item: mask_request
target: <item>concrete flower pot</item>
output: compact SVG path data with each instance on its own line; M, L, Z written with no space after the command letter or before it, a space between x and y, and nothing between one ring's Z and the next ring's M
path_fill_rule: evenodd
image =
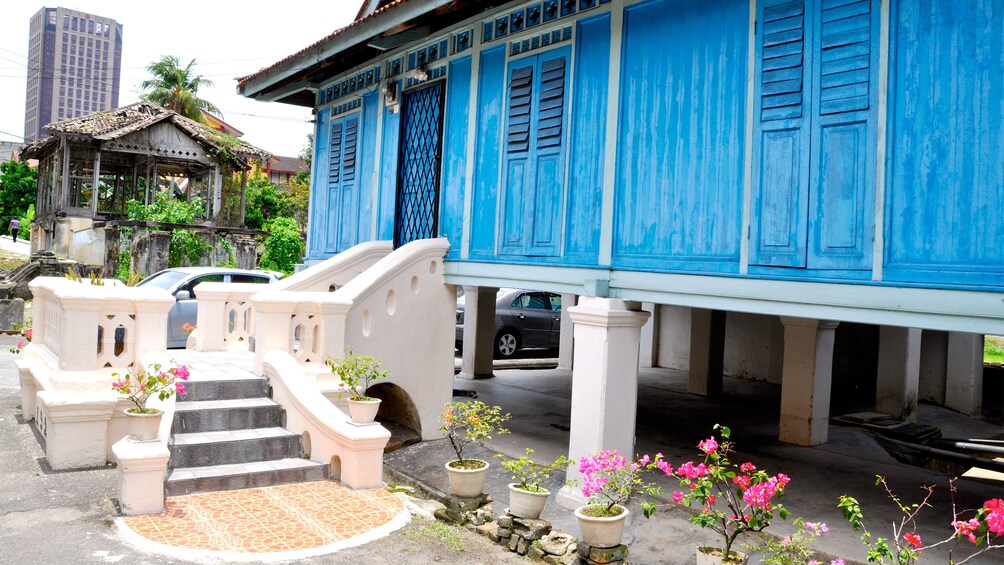
M573 512L578 521L582 541L591 547L604 548L614 547L621 544L625 522L629 514L629 510L621 505L614 505L615 509L622 511L614 517L594 517L583 512L588 508L592 507L587 505L578 508Z
M481 496L487 476L488 468L488 462L476 459L468 459L467 461L475 461L482 464L480 467L472 470L457 468L450 466L457 461L452 461L445 465L451 489L452 494L459 497L471 498Z
M127 435L134 440L141 441L149 441L158 439L160 425L163 415L163 411L156 409L149 413L141 413L129 412L133 409L125 409L125 413L127 417Z
M539 519L541 514L550 494L550 491L544 490L539 492L529 491L518 488L516 483L511 483L508 485L510 496L509 513L514 516L522 518L535 519Z
M370 423L374 422L376 416L382 399L358 400L348 399L349 414L352 420L357 423Z

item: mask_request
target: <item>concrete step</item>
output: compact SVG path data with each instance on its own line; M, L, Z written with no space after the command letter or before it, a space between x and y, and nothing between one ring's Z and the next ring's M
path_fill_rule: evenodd
M280 425L281 406L269 398L244 398L240 399L191 401L177 403L172 428L172 434L222 431L272 427Z
M215 465L248 463L298 457L301 453L301 444L299 435L279 427L174 434L171 449L171 467L197 467Z
M266 380L262 376L253 378L223 378L211 380L190 380L185 383L186 395L177 397L179 403L201 401L267 397L268 393Z
M321 480L328 479L328 465L298 458L288 458L279 460L250 463L181 468L171 470L165 483L165 494L169 497L202 492L242 489Z

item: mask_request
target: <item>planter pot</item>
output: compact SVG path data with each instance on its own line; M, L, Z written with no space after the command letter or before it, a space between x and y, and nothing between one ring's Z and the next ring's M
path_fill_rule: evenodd
M127 436L138 441L148 441L158 439L158 435L163 413L161 410L155 410L150 413L134 413L126 409L125 413L127 417Z
M541 514L551 492L547 490L539 492L535 492L524 490L517 488L515 483L509 484L510 502L508 511L511 515L522 518L535 519L539 519Z
M348 399L349 414L352 420L357 423L372 423L375 419L382 399L362 400L356 400Z
M482 464L479 468L471 470L461 469L451 467L452 462L445 465L449 480L452 494L459 497L471 498L481 496L488 471L488 462L481 460L473 459L469 459L465 461L476 461Z
M706 547L697 547L696 560L697 565L721 565L724 563L731 565L742 565L747 562L748 556L742 553L733 550L729 552L731 559L727 562L723 561L724 550L722 548Z
M624 525L629 513L628 509L620 505L614 506L622 512L614 517L593 517L582 512L592 506L583 506L576 509L574 513L578 521L582 541L591 547L604 548L614 547L621 544Z

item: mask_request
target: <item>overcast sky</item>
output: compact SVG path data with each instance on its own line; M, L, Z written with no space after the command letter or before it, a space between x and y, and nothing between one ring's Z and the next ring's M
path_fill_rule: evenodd
M310 109L275 103L258 102L236 95L236 77L244 76L294 53L351 22L361 4L361 0L283 0L278 2L219 0L174 0L165 3L140 0L69 0L63 4L51 3L45 7L63 7L114 19L123 26L122 66L119 99L120 107L137 101L140 94L138 84L149 77L145 68L163 55L177 55L184 65L193 58L197 60L196 73L214 82L214 86L199 91L199 95L221 109L225 121L244 133L243 139L277 155L296 156L305 144L307 134L312 130ZM29 20L44 4L8 1L3 3L4 31L0 36L0 141L23 141Z

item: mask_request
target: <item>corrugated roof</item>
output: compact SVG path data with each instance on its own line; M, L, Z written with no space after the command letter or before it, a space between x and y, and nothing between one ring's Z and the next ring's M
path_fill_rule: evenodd
M100 141L117 139L134 132L142 130L163 121L168 121L207 148L218 148L221 144L218 132L208 126L194 121L166 108L147 102L139 102L113 110L97 112L76 118L50 123L44 128L52 134L63 134L89 137ZM245 159L269 160L272 154L234 137L235 142L231 148L232 152ZM24 151L25 155L33 156L51 143L57 142L54 135L36 141L26 147Z
M244 86L247 82L281 66L286 63L293 60L326 43L353 28L399 5L404 4L411 0L394 0L370 13L363 17L357 19L348 25L337 30L322 39L311 44L297 52L278 61L267 67L265 67L254 73L237 79L239 89Z

